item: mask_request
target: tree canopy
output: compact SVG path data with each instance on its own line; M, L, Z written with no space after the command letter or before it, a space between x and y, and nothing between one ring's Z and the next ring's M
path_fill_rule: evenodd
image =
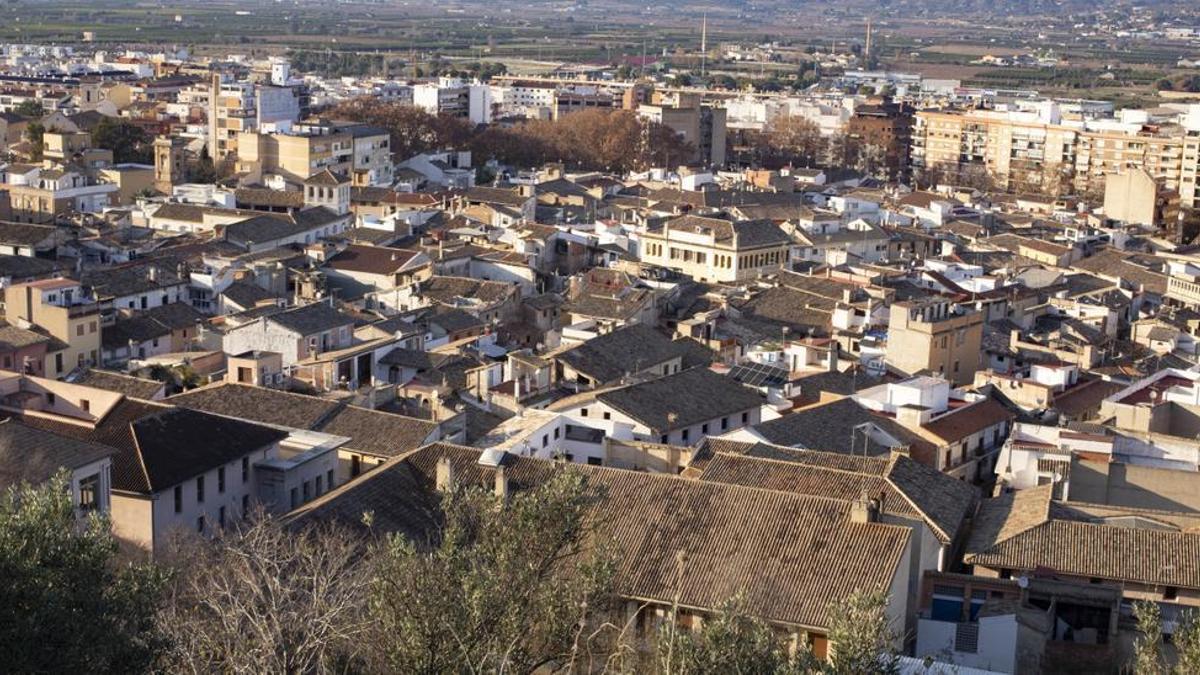
M109 117L103 117L92 131L92 142L95 147L112 150L115 163L153 163L153 150L150 139L142 128L127 120Z
M156 567L117 562L117 548L108 520L92 514L81 525L77 520L65 471L40 487L21 486L0 496L0 622L0 661L8 672L141 672L149 669L163 645L153 614L166 576Z

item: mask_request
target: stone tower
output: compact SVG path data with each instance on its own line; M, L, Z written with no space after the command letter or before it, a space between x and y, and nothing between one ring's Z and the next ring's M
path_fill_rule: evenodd
M332 172L327 168L307 178L304 184L305 195L304 202L307 207L323 206L340 215L344 215L350 212L351 183L347 177Z
M154 140L154 186L157 191L170 195L174 185L186 182L186 166L184 152L185 141L179 138L160 136Z

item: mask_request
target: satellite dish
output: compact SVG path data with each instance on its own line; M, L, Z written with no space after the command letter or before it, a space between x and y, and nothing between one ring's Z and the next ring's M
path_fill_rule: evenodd
M1023 575L1017 578L1017 585L1023 589L1027 589L1029 585L1028 577Z

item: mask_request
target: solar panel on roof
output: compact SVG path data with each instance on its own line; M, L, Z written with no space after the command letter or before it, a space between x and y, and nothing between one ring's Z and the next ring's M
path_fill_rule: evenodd
M788 379L788 370L768 364L750 362L733 367L728 375L737 381L750 386L776 386L785 384Z

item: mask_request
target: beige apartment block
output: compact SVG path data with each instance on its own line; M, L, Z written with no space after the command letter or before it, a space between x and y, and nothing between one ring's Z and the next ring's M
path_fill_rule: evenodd
M1200 113L1193 113L1185 124L1151 124L1060 122L1050 123L1045 116L987 110L939 110L919 112L915 115L911 156L917 179L957 179L977 173L988 176L998 188L1018 192L1074 193L1098 197L1103 194L1105 179L1110 175L1131 169L1143 169L1166 189L1179 191L1183 207L1197 206L1196 180L1200 141Z
M15 284L5 289L5 317L9 322L22 323L38 327L63 344L60 349L51 348L47 354L45 373L48 378L60 378L75 368L98 364L101 342L99 306L94 297L87 293L79 282L71 279L48 279L21 284Z

